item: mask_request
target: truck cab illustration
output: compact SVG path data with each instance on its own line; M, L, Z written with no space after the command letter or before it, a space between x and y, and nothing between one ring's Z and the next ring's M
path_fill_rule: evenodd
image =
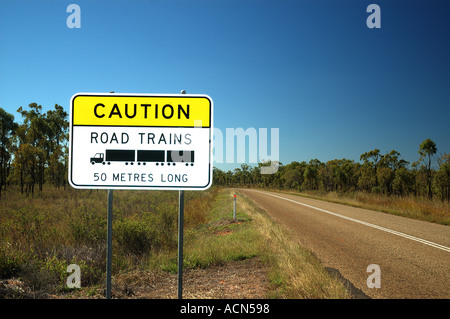
M90 162L93 164L98 163L102 163L104 160L104 154L102 153L96 153L95 156L90 158Z
M106 164L110 165L112 161L113 162L124 162L127 166L130 162L131 166L135 160L135 150L105 150L105 153L96 153L95 156L90 158L90 161L93 165L97 163L100 163L104 165Z

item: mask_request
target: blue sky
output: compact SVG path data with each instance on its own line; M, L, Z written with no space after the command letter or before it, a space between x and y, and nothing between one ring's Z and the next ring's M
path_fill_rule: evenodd
M183 89L189 93L208 94L214 101L214 125L225 133L225 128L280 128L280 161L285 164L317 158L323 162L337 158L348 158L357 161L362 153L379 148L383 154L395 148L409 162L417 161L419 144L427 138L435 140L439 153L450 153L450 5L449 1L423 0L397 0L383 1L346 0L334 1L234 0L156 1L42 0L38 1L0 0L0 106L20 119L17 109L33 102L43 105L44 111L60 104L68 111L71 96L77 92L178 93ZM71 29L66 26L67 6L73 2L81 7L81 29ZM366 26L367 5L377 3L381 9L381 29L371 29ZM223 169L230 169L241 164L215 165Z

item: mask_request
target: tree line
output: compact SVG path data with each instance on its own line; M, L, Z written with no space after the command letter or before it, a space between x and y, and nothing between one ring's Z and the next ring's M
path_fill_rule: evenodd
M402 159L400 153L394 150L383 155L378 148L361 154L359 163L349 159L335 159L324 163L317 159L313 159L308 162L293 162L287 165L277 162L278 170L273 174L261 174L261 167L270 166L272 162L263 162L253 167L243 163L240 168L226 172L214 167L213 178L214 185L244 185L303 191L312 190L330 192L335 191L339 192L360 191L400 196L422 196L431 199L436 196L443 200L450 201L450 154L437 155L437 145L430 139L426 139L419 146L417 162L410 163ZM3 191L10 185L20 185L21 194L34 194L36 185L41 192L45 183L51 184L58 188L67 186L67 179L69 126L68 115L60 105L56 104L53 109L43 113L41 104L30 103L27 110L20 106L17 111L22 119L22 124L15 123L15 116L0 108L0 198Z
M313 159L308 162L293 162L286 165L277 162L278 170L275 174L261 174L261 167L272 165L272 162L264 162L252 167L247 164L242 164L241 167L226 172L214 167L214 185L246 185L259 187L305 191L313 190L328 192L340 192L361 191L378 194L385 194L389 196L418 196L425 197L431 200L434 196L438 196L441 200L450 200L450 154L437 155L437 146L431 139L426 139L419 146L417 162L410 163L402 159L400 153L394 150L383 155L378 148L361 154L359 163L349 159L334 159L324 163L317 159Z
M3 190L12 184L20 185L21 193L34 194L36 185L41 192L45 183L50 183L58 187L65 187L67 182L68 140L68 114L61 105L55 104L54 109L43 113L42 106L32 102L27 109L20 107L17 111L22 118L22 124L16 123L13 115L0 108L0 197Z

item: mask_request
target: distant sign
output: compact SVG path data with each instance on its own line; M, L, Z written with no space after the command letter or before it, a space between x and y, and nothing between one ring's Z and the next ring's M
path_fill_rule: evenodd
M206 189L212 184L212 151L213 103L210 97L206 95L179 94L173 95L143 94L95 93L77 93L71 99L69 157L69 182L74 188L107 189L144 189L201 190Z

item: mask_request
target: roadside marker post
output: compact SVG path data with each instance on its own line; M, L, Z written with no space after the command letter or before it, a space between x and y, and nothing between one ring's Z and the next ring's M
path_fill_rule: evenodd
M234 208L233 215L233 219L236 220L236 199L237 195L235 193L234 195Z

